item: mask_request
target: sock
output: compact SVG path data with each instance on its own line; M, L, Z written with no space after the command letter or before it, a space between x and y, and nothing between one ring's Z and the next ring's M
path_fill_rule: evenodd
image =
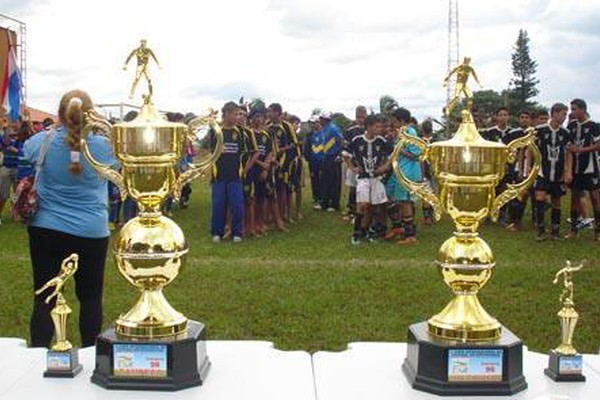
M561 218L561 209L552 208L551 215L551 223L552 235L557 236L559 235Z
M522 203L518 200L514 199L511 204L510 211L511 222L517 224L519 223L522 215Z
M409 218L404 218L402 222L403 222L404 230L404 237L412 237L416 236L416 227L414 223L414 219L411 217Z
M577 211L573 211L573 209L570 213L571 223L571 232L577 233L578 231L577 226L579 214Z
M358 237L364 237L364 232L361 225L362 225L362 220L363 216L360 214L356 214L354 218L354 230L353 235L355 238Z
M600 209L595 209L594 212L594 220L595 218L594 225L594 229L596 234L600 233Z
M535 213L536 221L538 229L538 234L540 235L544 234L545 230L544 222L545 212L545 202L543 201L536 200L535 205Z
M402 222L399 215L399 205L395 202L388 206L387 211L388 217L392 225L392 229L396 229L402 227Z

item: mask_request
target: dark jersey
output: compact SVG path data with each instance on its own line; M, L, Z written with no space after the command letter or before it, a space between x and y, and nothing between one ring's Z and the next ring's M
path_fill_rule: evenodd
M243 170L242 158L246 152L244 134L237 128L231 128L227 129L222 129L223 135L223 152L213 166L213 180L232 181L241 179ZM213 132L210 135L211 150L214 150L217 143Z
M292 139L287 130L280 124L276 125L271 125L269 128L269 132L275 144L278 154L281 149L293 145ZM276 156L280 164L284 164L289 163L290 160L288 154L289 150L281 153Z
M342 153L345 155L349 155L348 149L350 144L354 138L363 134L364 134L365 130L364 126L358 125L359 124L354 124L347 129L344 133L344 139L342 147Z
M526 134L524 129L519 127L514 129L509 130L501 139L501 142L507 145L513 141L517 139L525 136ZM516 178L517 174L517 171L521 171L523 165L519 165L519 159L515 163L511 164L509 162L507 169L507 174L508 178ZM524 149L520 149L519 151L524 151Z
M369 141L363 133L363 135L357 136L351 141L348 149L353 165L360 168L361 170L357 177L360 178L371 178L376 176L376 169L378 168L386 163L392 151L391 146L383 137L378 136L370 140Z
M274 152L273 144L273 140L269 134L265 129L259 132L255 132L255 136L256 140L257 150L259 154L259 160L264 163L269 153Z
M504 139L513 128L507 127L503 130L498 127L499 126L495 126L484 130L480 133L482 137L486 140L496 142L503 142L504 144Z
M549 182L556 183L561 183L563 180L563 175L565 164L566 154L569 142L569 133L565 128L560 127L556 130L552 129L548 123L537 127L535 143L539 150L541 155L541 167L538 176L544 178Z
M283 129L285 130L290 140L291 146L288 152L288 157L292 158L301 156L301 149L299 140L295 130L292 124L286 121L283 121L282 124Z
M242 162L244 167L248 161L251 157L253 153L257 152L257 145L253 130L246 127L238 127L238 131L239 129L242 133L243 131L245 151L242 157Z
M600 141L600 128L598 124L590 120L587 120L581 123L577 121L572 121L569 123L567 128L569 132L570 143L576 146L587 147L594 145ZM573 174L593 174L597 176L600 174L600 168L598 158L598 152L588 152L586 153L573 153Z

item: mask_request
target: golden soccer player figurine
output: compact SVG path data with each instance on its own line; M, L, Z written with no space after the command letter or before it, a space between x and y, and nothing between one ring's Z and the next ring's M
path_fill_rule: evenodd
M62 288L69 278L73 276L78 268L79 255L74 253L62 261L59 275L50 280L34 293L38 295L48 289L53 287L52 293L46 297L45 302L47 304L56 296L56 303L50 314L55 328L56 341L47 355L47 369L44 374L45 377L73 377L83 369L78 360L78 352L67 339L67 319L72 310L68 305L62 293Z
M574 309L573 290L574 292L573 277L574 273L580 271L583 267L586 261L582 261L578 266L573 266L570 261L566 261L566 266L556 273L553 283L557 284L562 276L563 282L563 289L559 297L562 307L557 316L559 317L561 326L561 344L555 349L550 351L548 368L545 369L545 374L555 381L586 381L582 373L582 357L577 351L572 344L575 327L579 318L579 313Z
M481 86L474 68L470 64L471 60L469 57L465 57L462 64L455 67L444 80L444 86L446 86L453 75L456 75L456 84L454 92L445 109L446 116L449 116L454 108L459 104L461 94L463 94L467 102L466 109L470 111L472 104L472 99L473 95L467 84L467 82L470 76Z
M135 55L137 59L137 66L136 75L131 88L129 98L133 98L137 86L142 76L147 80L149 93L144 98L145 102L149 102L153 92L152 83L148 71L148 64L151 57L160 69L160 65L156 57L151 49L147 47L147 40L142 39L139 47L131 51L124 64L123 69L126 70L131 58Z

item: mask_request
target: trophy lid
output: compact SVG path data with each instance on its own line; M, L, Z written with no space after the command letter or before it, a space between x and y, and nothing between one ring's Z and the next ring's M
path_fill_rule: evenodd
M433 148L438 147L468 147L495 148L506 148L506 145L502 143L485 140L480 134L477 129L472 116L468 110L461 110L461 122L457 131L451 139L434 143L429 146Z

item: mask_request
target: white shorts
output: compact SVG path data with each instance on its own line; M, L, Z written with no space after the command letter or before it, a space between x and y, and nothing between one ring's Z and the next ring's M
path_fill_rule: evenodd
M380 178L359 178L357 180L356 199L357 203L366 203L374 205L384 204L388 201L386 193L386 189L382 182Z
M356 187L357 185L357 176L355 172L348 168L349 169L346 169L345 181L345 185L351 187Z

